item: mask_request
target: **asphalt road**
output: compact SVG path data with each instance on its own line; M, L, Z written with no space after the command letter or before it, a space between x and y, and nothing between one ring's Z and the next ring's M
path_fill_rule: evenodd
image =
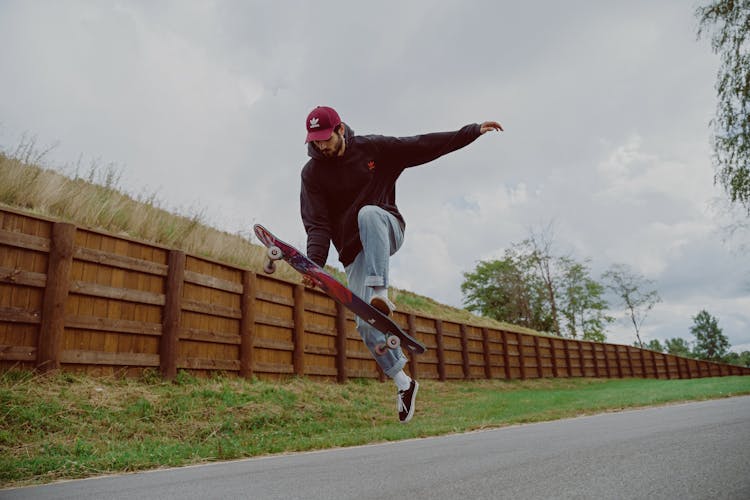
M355 499L360 500L381 498L478 499L614 498L621 499L750 499L750 397L734 398L598 415L463 434L327 451L285 455L59 483L38 487L0 491L0 499L190 499Z

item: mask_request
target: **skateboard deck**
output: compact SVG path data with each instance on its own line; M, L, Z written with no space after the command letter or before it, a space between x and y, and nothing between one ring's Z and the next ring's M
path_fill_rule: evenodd
M360 298L323 269L294 247L276 237L262 225L256 224L254 228L255 235L268 249L267 255L264 266L264 271L269 274L274 273L276 260L283 260L300 273L311 278L315 285L330 297L348 309L378 330L386 335L386 343L377 347L378 354L383 354L387 348L394 349L400 346L415 354L420 354L426 352L426 347L414 338L405 332L391 319Z

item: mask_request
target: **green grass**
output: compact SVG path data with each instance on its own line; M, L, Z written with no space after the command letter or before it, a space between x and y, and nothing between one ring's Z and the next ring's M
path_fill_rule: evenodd
M750 394L750 376L686 380L654 380L552 379L525 381L482 381L441 383L422 380L416 417L407 426L397 422L393 384L359 379L342 385L297 378L276 382L220 377L199 380L181 372L174 384L148 374L139 380L112 378L105 379L62 373L46 377L13 370L0 376L0 485L15 486L97 475L263 455L422 437L674 402Z

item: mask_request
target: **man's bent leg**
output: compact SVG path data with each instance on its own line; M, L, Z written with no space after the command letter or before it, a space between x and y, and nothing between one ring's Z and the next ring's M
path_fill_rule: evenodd
M389 287L389 259L401 246L403 242L403 232L397 218L382 208L375 206L365 206L358 212L358 221L360 236L363 248L365 272L365 285L371 287Z
M360 318L356 316L356 325L361 338L372 354L377 363L388 377L392 378L403 369L408 360L400 348L396 349L387 349L383 355L376 354L376 347L385 342L385 335ZM366 302L370 301L372 294L372 287L365 284L367 276L364 253L360 252L354 262L346 267L348 286L352 291Z

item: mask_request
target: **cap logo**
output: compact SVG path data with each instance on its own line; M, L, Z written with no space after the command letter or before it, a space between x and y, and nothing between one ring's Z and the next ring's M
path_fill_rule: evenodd
M311 129L320 127L319 119L320 118L314 117L310 119L309 124L309 128Z

